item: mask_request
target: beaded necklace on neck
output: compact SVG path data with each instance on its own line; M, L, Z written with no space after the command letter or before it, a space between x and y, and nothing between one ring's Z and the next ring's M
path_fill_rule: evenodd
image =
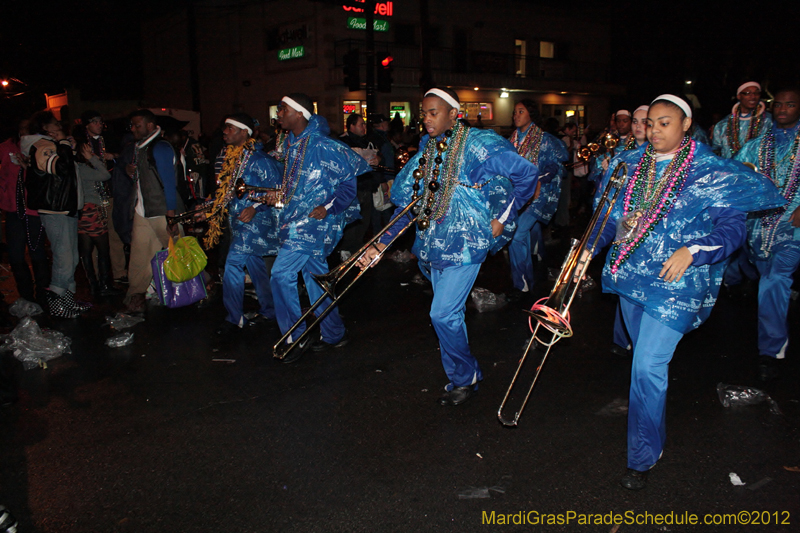
M541 142L543 138L543 131L531 122L530 126L523 136L521 142L519 139L519 130L515 129L510 140L517 150L518 154L535 164L538 164L539 156L541 148Z
M729 146L733 155L734 155L741 149L742 145L739 140L739 125L740 121L739 114L740 103L735 104L731 114L728 119L727 138ZM763 104L760 102L752 112L745 141L746 142L758 136L762 126L765 113L763 112L759 113Z
M215 246L222 234L222 223L225 215L228 211L227 205L236 193L234 186L243 173L255 148L255 140L250 138L241 146L227 145L225 159L218 180L218 186L212 208L211 214L207 217L209 226L204 242L207 248Z
M42 241L44 227L40 225L35 245L34 244L31 239L29 224L29 217L26 212L27 207L26 202L25 177L25 171L21 168L19 169L16 187L16 209L18 218L25 221L26 229L26 235L29 248L31 252L35 252Z
M284 167L281 189L281 203L286 206L293 197L299 182L309 140L308 135L299 140L293 145L287 141L287 147L285 156ZM288 164L291 157L291 165Z
M412 201L418 199L423 184L425 189L422 194L423 198L421 202L424 206L421 210L415 206L412 210L418 217L417 224L418 228L423 231L428 229L431 220L440 220L447 212L453 194L458 183L458 177L463 159L463 154L470 128L457 121L455 126L445 131L443 139L438 141L433 137L428 140L422 156L419 160L419 167L411 174L414 178Z
M611 253L611 273L616 274L619 268L650 234L650 233L670 211L685 182L695 152L696 142L685 136L679 149L658 180L656 166L656 154L652 144L648 145L625 191L623 214L628 215L637 212L641 213L638 230L628 238L614 243Z
M763 137L759 146L758 160L761 172L773 182L787 200L787 204L768 213L761 217L762 251L768 255L774 243L777 232L778 225L787 208L791 204L800 185L800 160L797 156L800 145L800 129L795 136L794 142L789 152L789 159L792 164L785 182L781 185L777 176L778 168L775 159L775 137L772 130Z

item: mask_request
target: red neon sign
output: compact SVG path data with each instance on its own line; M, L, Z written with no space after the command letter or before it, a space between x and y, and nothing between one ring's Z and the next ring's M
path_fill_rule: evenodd
M376 3L374 14L378 15L385 16L393 16L393 2L391 1L386 2L382 2ZM363 8L354 7L345 5L342 6L345 11L351 11L359 13L365 12ZM365 0L354 0L361 3L365 3Z

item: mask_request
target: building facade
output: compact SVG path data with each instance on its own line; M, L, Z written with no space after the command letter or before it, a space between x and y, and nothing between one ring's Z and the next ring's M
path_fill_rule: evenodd
M227 113L243 111L263 121L273 115L281 96L291 92L305 92L314 99L319 113L327 118L333 131L342 131L348 113L366 111L366 83L368 62L376 71L376 81L387 82L386 73L391 77L390 92L377 92L375 112L392 117L399 113L406 124L418 116L423 86L449 86L459 93L465 118L504 133L509 133L514 102L527 97L537 102L543 118L555 117L561 125L568 121L600 128L607 124L610 98L624 93L610 78L610 39L607 25L578 15L570 15L522 1L498 0L489 4L473 0L390 0L375 4L374 60L368 61L365 12L356 7L317 0L277 0L246 3L221 0L197 0L189 9L147 22L143 27L145 82L145 98L150 106L183 109L200 108L203 132L210 133Z

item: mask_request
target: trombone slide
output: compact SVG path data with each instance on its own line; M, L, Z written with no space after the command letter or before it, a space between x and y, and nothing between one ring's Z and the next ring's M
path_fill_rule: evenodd
M520 417L531 395L552 346L562 338L570 337L573 333L569 317L569 309L579 288L603 230L608 221L626 178L627 164L621 161L615 169L601 197L589 223L580 240L573 239L570 250L563 263L561 271L548 298L538 301L527 313L538 323L532 328L532 335L504 397L498 409L497 416L501 424L508 427L516 427ZM504 414L505 408L529 354L537 342L547 348L535 372L533 379L521 404L511 419ZM540 326L552 334L548 340L537 336ZM589 243L596 228L596 237Z

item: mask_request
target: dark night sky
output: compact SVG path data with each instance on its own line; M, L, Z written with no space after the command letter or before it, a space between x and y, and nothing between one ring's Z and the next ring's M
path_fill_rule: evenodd
M609 25L614 45L614 81L627 88L628 94L623 101L611 105L627 105L652 98L655 92L680 92L683 79L692 78L705 112L716 110L727 112L735 86L747 79L769 80L773 85L798 82L800 41L798 26L799 4L793 1L775 2L770 0L748 3L737 9L732 2L677 1L669 2L590 2L583 0L517 0L524 4L555 6L572 16L579 15ZM38 96L32 100L18 99L3 102L3 113L41 104L41 92L57 93L70 86L80 87L84 99L122 98L135 99L141 96L140 22L151 13L186 5L186 1L142 0L135 2L39 2L7 0L4 6L4 26L0 32L3 60L0 64L0 76L11 76L25 81ZM283 2L269 2L279 8ZM258 0L240 0L249 4Z

